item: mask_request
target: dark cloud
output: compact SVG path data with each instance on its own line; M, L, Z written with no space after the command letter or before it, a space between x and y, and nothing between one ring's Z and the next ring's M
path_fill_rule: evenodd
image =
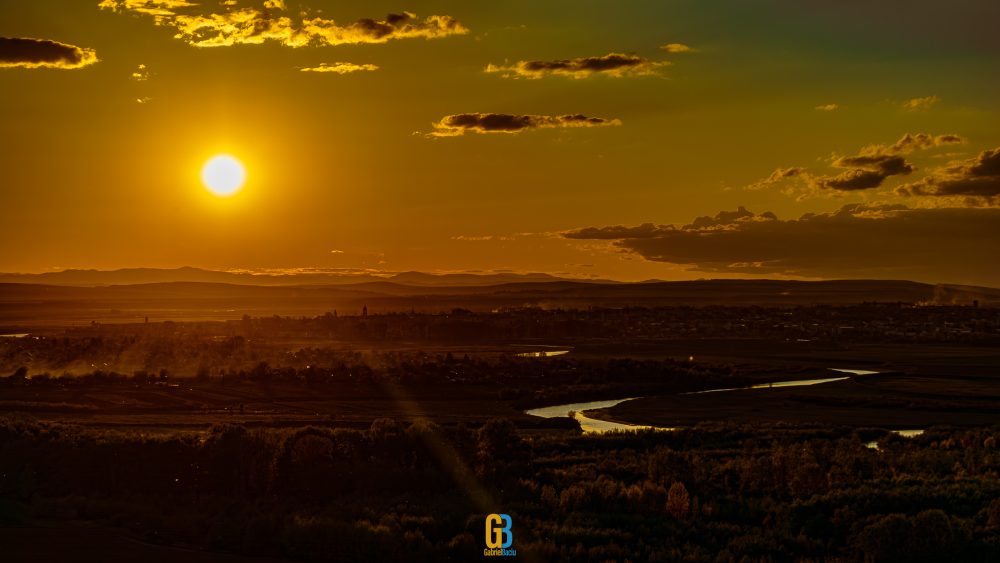
M687 226L591 227L564 233L565 238L611 240L619 248L635 253L649 260L688 266L693 270L716 273L776 274L834 278L843 277L897 278L933 281L951 281L992 285L1000 284L1000 262L987 259L1000 242L1000 208L949 208L913 209L898 205L874 205L852 204L830 213L807 214L796 220L780 220L771 213L755 214L744 209L721 213L714 218L702 218Z
M390 14L383 20L363 19L346 26L339 26L332 20L314 18L303 22L303 31L320 44L331 45L369 43L384 43L390 40L408 38L417 38L432 39L468 33L468 29L451 16L432 15L420 21L413 13L405 12L401 14Z
M598 227L589 227L564 233L564 237L572 239L606 240L633 239L654 238L662 235L664 231L676 229L671 225L655 225L651 223L645 223L635 227L616 226Z
M766 212L759 215L749 211L741 205L736 211L722 211L718 213L713 217L707 216L703 216L696 218L691 224L683 226L683 229L688 230L729 229L743 223L750 221L761 221L776 220L777 218L772 212Z
M288 16L285 2L278 0L267 0L257 6L239 8L228 5L215 12L206 13L196 4L181 0L103 0L98 6L118 12L150 15L158 25L171 26L177 30L176 38L198 47L215 47L242 44L259 44L270 41L291 47L384 43L390 40L408 38L421 38L430 39L469 33L467 29L451 16L433 15L422 20L412 13L389 14L382 20L367 18L345 25L320 17L310 17L307 12L299 12L295 18Z
M816 181L824 188L846 191L863 190L879 187L886 178L896 175L906 175L912 173L915 168L901 156L881 155L860 155L858 156L840 158L834 161L833 165L840 168L850 168L850 170L835 176L818 178Z
M490 64L484 70L489 73L500 73L505 77L522 77L535 79L550 75L560 75L575 78L584 78L598 74L616 77L652 75L656 74L659 68L671 64L665 61L653 61L634 54L612 53L602 56L545 61L541 60L519 61L510 65L502 66Z
M853 191L877 188L889 177L909 174L916 170L914 166L905 160L904 156L918 150L922 150L945 145L963 143L965 139L953 134L935 136L923 133L905 135L891 145L871 145L862 149L858 155L835 158L831 164L835 167L848 170L835 176L822 176L809 178L812 184L821 188L843 191Z
M835 176L823 177L818 179L819 185L824 188L845 191L850 191L870 189L879 187L882 183L890 174L886 174L878 170L871 170L855 169Z
M911 134L907 133L893 144L888 146L880 145L870 145L861 151L861 155L873 155L888 154L893 155L904 154L908 154L917 150L923 150L946 145L966 143L965 139L958 135L954 134L947 134L934 136L926 133Z
M561 233L565 238L576 239L610 240L627 239L651 239L663 236L669 236L678 230L689 231L714 231L738 228L742 223L777 220L777 216L770 212L758 214L749 211L740 205L736 211L722 211L713 216L702 216L695 219L689 224L678 227L673 225L655 225L651 223L645 223L636 227L617 226L599 227L590 227Z
M871 168L880 170L889 175L900 174L907 174L913 171L913 168L907 163L903 157L890 155L859 155L851 157L842 157L835 160L833 165L842 168Z
M584 116L579 114L558 116L538 115L520 115L489 113L465 113L446 116L432 125L434 130L428 135L435 137L458 136L467 132L482 133L518 133L528 129L551 128L571 128L612 126L622 124L619 120Z
M984 151L976 158L971 160L964 166L960 168L970 176L981 177L995 177L1000 176L1000 147Z
M974 158L953 163L938 169L918 182L900 187L897 191L903 195L952 196L962 196L973 198L970 203L981 205L1000 205L1000 147L984 151Z
M881 186L886 179L893 176L908 175L917 169L904 157L913 152L947 145L964 143L966 139L954 134L940 135L936 136L924 133L911 134L907 133L891 145L875 144L864 147L854 156L835 156L830 161L831 166L844 170L836 175L816 175L801 167L778 168L767 177L746 187L750 190L757 190L769 187L775 184L787 184L787 180L800 180L799 187L806 187L799 199L807 195L829 190L846 192L872 189ZM796 193L795 183L786 188L786 193Z
M84 67L99 62L96 53L93 49L79 47L50 40L27 38L8 38L0 37L0 68L42 68L75 69Z

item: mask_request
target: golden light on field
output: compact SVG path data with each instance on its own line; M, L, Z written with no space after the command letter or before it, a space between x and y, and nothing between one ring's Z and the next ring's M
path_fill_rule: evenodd
M238 159L228 154L221 154L213 157L204 164L201 173L202 181L208 190L219 196L231 196L240 190L246 181L246 169Z

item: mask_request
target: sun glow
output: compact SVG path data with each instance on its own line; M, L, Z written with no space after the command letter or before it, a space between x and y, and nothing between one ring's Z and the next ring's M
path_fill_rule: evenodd
M231 155L221 154L213 157L204 164L201 173L202 180L207 189L217 196L230 196L238 192L246 182L246 169L240 161Z

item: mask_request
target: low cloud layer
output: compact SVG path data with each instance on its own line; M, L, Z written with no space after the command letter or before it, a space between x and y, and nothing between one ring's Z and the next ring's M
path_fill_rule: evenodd
M366 18L345 25L320 17L309 17L308 12L297 13L295 18L286 15L287 8L283 0L267 0L253 7L238 7L233 3L216 12L204 13L198 5L181 0L102 0L99 7L118 12L151 15L157 25L173 27L177 30L176 38L198 47L217 47L244 44L259 44L270 41L291 47L384 43L394 39L415 38L431 39L469 33L467 29L451 16L435 15L422 19L409 12L390 14L381 20Z
M43 68L68 69L77 69L99 62L95 50L49 40L29 38L10 38L0 37L0 68L26 68L30 69Z
M514 134L533 129L550 128L573 128L615 126L621 125L620 120L585 116L580 114L555 116L541 115L519 115L492 113L464 113L447 116L432 124L434 130L428 135L434 137L442 137L459 136L469 132L482 134L495 133Z
M896 191L902 195L913 195L947 197L966 197L966 204L979 205L1000 205L1000 146L983 152L973 158L951 163L934 171L928 176L915 183L902 186Z
M874 205L852 204L830 213L804 215L799 219L781 220L771 213L756 214L743 208L697 219L688 225L657 225L590 227L562 233L567 239L612 241L615 246L649 260L688 266L693 270L714 273L736 273L836 278L891 278L929 281L995 284L1000 277L1000 262L987 259L1000 242L1000 209L951 208L913 209L900 205Z
M616 77L633 76L647 76L657 74L660 68L671 64L665 61L653 61L634 54L611 53L603 56L544 61L543 60L519 61L510 65L497 65L489 64L484 71L488 73L499 73L503 77L536 79L553 75L564 76L579 79L597 75Z
M302 72L330 73L347 74L356 72L371 71L378 70L379 67L373 64L358 64L347 62L337 62L329 64L323 63L315 67L300 68Z

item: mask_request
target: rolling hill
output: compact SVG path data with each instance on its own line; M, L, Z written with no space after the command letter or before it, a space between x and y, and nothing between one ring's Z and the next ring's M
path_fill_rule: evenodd
M181 281L97 286L58 285L31 283L0 283L0 323L7 326L50 325L96 321L134 322L149 317L156 320L217 319L275 315L312 316L335 310L342 314L359 314L365 305L373 313L410 311L441 312L458 308L485 311L508 307L533 307L552 308L690 306L728 305L747 306L845 305L866 302L892 302L969 305L976 301L983 306L1000 305L1000 290L984 287L937 285L906 281L875 280L790 281L786 280L708 280L672 282L604 283L558 280L478 285L467 283L420 285L384 280L337 284L263 285Z

